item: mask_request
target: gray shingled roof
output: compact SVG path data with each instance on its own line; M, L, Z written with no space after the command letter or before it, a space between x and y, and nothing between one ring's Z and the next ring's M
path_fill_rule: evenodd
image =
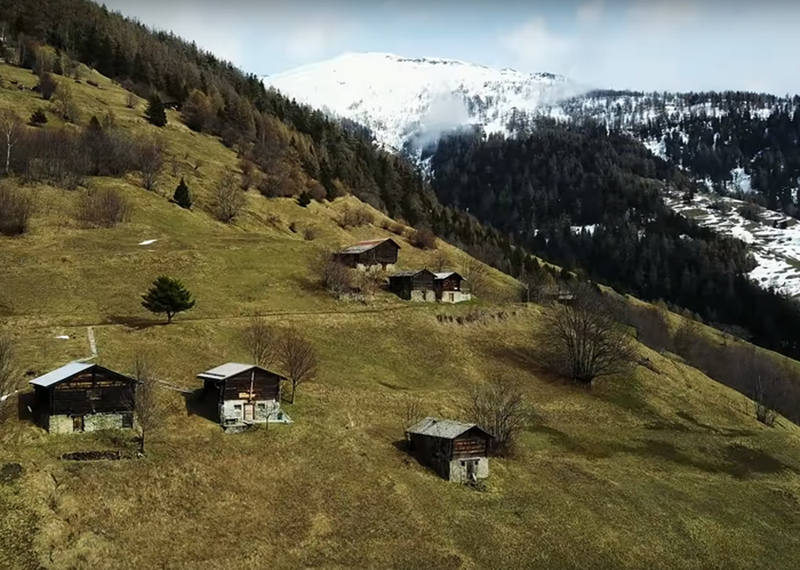
M469 430L475 427L489 434L475 424L471 424L459 422L452 420L444 420L431 417L427 417L407 430L407 433L422 435L446 439L454 439Z
M90 369L96 365L92 363L86 363L75 361L68 364L32 380L29 383L36 386L45 387L49 387L72 377L80 373Z
M337 252L339 254L360 254L370 250L387 241L391 241L400 247L390 238L385 238L383 239L372 240L359 242L355 244Z
M202 373L198 375L198 378L213 380L224 380L255 367L256 366L251 364L231 363L226 363Z

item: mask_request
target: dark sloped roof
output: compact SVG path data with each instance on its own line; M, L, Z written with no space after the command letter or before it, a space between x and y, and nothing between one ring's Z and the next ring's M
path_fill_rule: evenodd
M391 242L400 250L400 245L390 238L385 238L383 239L371 240L359 242L344 249L337 252L339 254L360 254L370 250L387 241Z
M493 436L475 424L471 423L464 423L452 420L440 419L428 417L406 430L410 434L415 434L446 439L453 439L474 428L478 429L489 437Z

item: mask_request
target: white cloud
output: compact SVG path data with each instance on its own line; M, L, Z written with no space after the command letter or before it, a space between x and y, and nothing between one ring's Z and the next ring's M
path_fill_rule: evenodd
M539 15L499 38L498 46L513 59L516 66L527 71L552 71L563 74L576 81L600 88L695 91L704 90L747 89L783 94L800 91L800 59L793 54L800 53L800 34L795 33L800 23L800 5L771 3L759 6L741 3L690 2L686 0L636 0L623 5L606 5L600 0L594 0L580 6L573 15L573 26L556 33L546 20Z
M281 39L280 43L286 56L295 60L311 60L329 55L333 51L341 48L345 43L349 35L354 32L354 27L350 22L331 15L318 15L298 22L295 18L289 21L284 31L280 33Z
M571 58L575 45L574 39L569 37L556 34L549 30L545 18L538 17L499 37L501 46L511 53L527 67L542 71L554 71L560 73L564 71L563 66L567 64Z

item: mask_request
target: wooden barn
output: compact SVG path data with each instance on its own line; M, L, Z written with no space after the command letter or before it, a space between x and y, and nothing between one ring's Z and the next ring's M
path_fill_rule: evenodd
M136 388L136 380L95 364L79 362L72 362L60 368L30 381L35 391L34 414L37 424L50 432L58 434L134 427L133 407Z
M488 457L489 445L493 436L476 425L428 417L406 431L410 449L420 462L432 468L444 478L453 482L468 483L487 478L489 474Z
M401 298L407 300L432 302L436 300L434 288L434 274L426 269L421 270L403 271L395 273L389 276L389 280L390 290Z
M204 382L204 394L206 398L214 401L217 405L219 423L226 429L239 428L251 425L270 422L287 423L291 421L280 408L280 384L284 377L255 365L234 363L227 363L198 375Z
M467 281L462 276L455 272L434 273L434 288L437 300L448 303L457 303L471 300L471 295Z
M335 258L341 263L349 267L364 270L379 268L385 270L391 270L397 262L399 253L400 245L390 238L372 240L359 242L334 254Z

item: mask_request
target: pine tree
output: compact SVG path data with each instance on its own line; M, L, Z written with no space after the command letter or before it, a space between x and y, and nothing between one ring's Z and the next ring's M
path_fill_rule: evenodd
M174 202L184 209L191 209L193 202L192 197L183 177L182 177L179 184L176 188L173 198Z
M189 291L179 280L165 276L161 276L156 279L147 293L142 296L142 306L155 314L166 313L168 319L168 323L171 323L173 316L180 312L188 310L195 306L195 301Z
M146 110L146 115L150 123L158 127L164 127L167 123L167 118L165 109L160 97L155 93L149 100L147 109Z

